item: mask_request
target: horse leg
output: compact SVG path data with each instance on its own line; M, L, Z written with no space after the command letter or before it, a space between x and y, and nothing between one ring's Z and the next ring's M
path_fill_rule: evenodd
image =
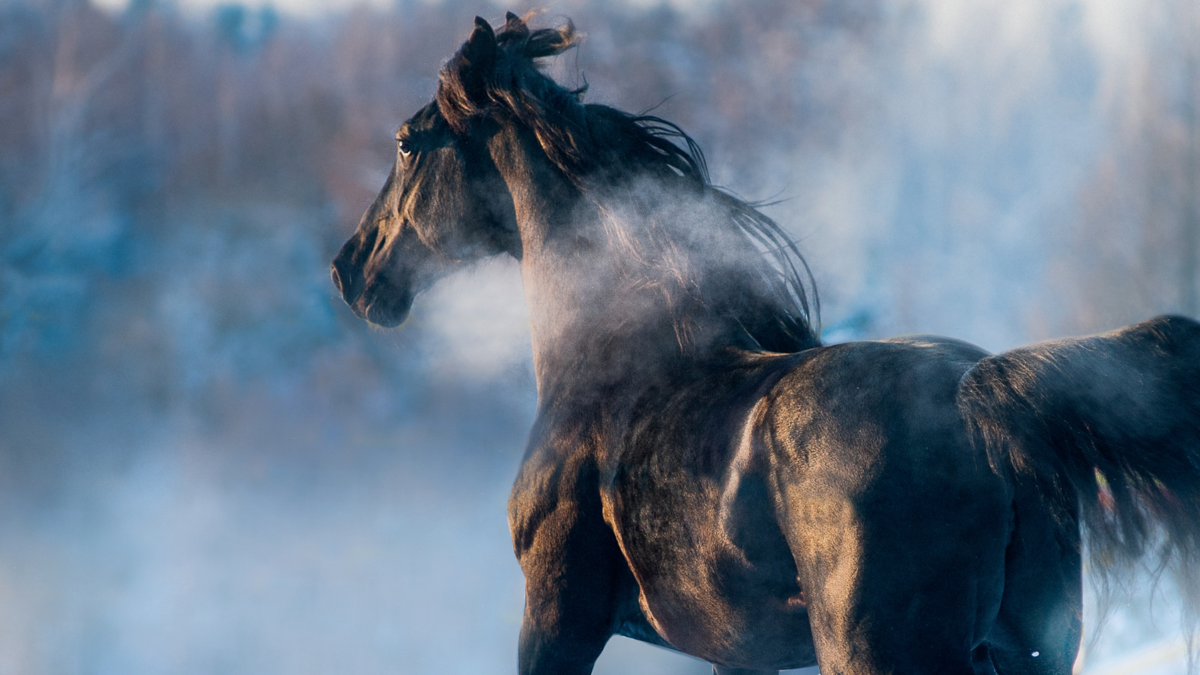
M613 537L607 530L590 535L569 536L567 541L547 541L545 550L527 551L520 561L526 577L526 603L518 647L519 675L589 675L596 661L615 629L615 615L619 610L618 598L622 575L612 567L613 552L605 543Z
M716 665L714 665L714 675L778 675L779 670L742 669L740 668L733 668Z
M1059 526L1032 485L1018 485L1014 529L1008 548L1003 598L995 625L988 638L992 660L999 675L1070 675L1081 639L1082 587L1078 532L1076 528Z
M603 519L599 496L589 473L571 477L591 490L562 488L553 500L535 494L515 492L510 504L510 521L517 557L525 577L525 609L518 646L519 675L589 675L597 658L618 626L617 617L637 603L637 586L614 536Z

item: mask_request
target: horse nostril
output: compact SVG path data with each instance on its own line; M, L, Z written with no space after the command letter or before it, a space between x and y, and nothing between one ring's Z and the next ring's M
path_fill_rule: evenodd
M346 263L343 256L338 256L331 265L331 280L340 293L347 304L352 306L358 300L364 289L365 284L361 274L356 274L356 269L351 265Z
M339 274L336 263L332 263L331 266L331 278L332 282L340 294L344 294L342 281Z

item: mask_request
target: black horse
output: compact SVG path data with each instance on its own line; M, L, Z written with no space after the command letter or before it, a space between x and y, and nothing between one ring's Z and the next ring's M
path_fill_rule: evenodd
M519 648L521 674L587 674L611 635L623 635L686 652L714 663L717 673L763 673L818 664L824 674L1070 674L1081 636L1081 529L1098 568L1122 567L1144 556L1179 571L1185 588L1195 576L1200 526L1200 323L1168 316L1100 336L1046 343L993 356L958 340L924 336L822 346L811 325L803 263L778 226L751 206L710 185L701 154L683 131L663 120L581 103L581 91L567 91L539 72L534 60L568 50L578 39L571 26L533 31L512 13L497 33L483 19L442 71L436 98L398 129L396 165L381 192L333 263L333 280L357 316L387 327L403 322L416 295L458 264L502 253L519 259L530 313L540 407L508 509L515 551L526 578L526 603Z

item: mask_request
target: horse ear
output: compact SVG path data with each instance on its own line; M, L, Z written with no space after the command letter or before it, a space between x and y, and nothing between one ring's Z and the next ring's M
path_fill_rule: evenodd
M530 32L524 20L511 11L506 13L505 18L505 23L502 34L502 39L508 42L518 42L528 37Z
M478 15L475 19L475 26L469 38L463 46L461 51L463 59L461 66L464 75L471 74L480 81L485 80L490 74L496 59L497 46L495 34L489 23Z
M461 133L466 119L476 113L481 105L486 104L489 81L496 64L498 47L495 34L487 21L480 17L475 17L475 26L470 36L456 54L446 63L441 72L437 96L439 110L454 129Z

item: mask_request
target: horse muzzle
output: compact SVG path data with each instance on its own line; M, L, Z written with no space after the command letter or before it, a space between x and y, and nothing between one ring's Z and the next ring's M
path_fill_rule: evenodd
M415 293L400 287L381 275L375 275L368 284L361 274L355 274L353 270L338 264L341 257L331 265L331 278L333 283L356 316L369 322L384 327L394 327L400 325L407 317L411 309Z

